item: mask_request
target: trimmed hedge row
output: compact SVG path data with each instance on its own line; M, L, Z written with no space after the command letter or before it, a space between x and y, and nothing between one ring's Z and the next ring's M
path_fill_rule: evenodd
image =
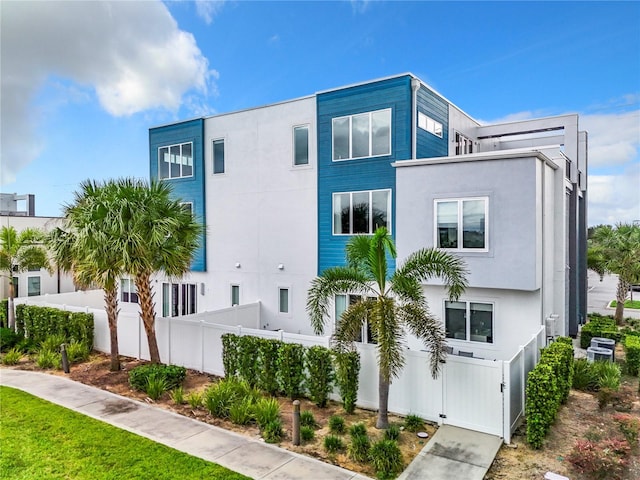
M16 322L18 334L29 338L33 343L38 344L44 341L49 336L63 336L66 342L74 341L85 344L90 350L93 348L94 326L93 314L77 312L71 312L49 307L43 307L21 304L16 307Z
M617 328L615 321L612 317L597 315L599 314L589 314L589 322L582 327L580 337L580 344L581 348L585 349L589 347L593 337L599 337L611 339L618 343L621 339L623 334Z
M624 346L625 354L626 358L627 370L631 375L638 376L640 369L640 336L630 335L626 335L624 342Z
M542 351L540 361L536 367L528 374L528 380L526 390L526 400L525 413L527 421L527 440L531 447L537 449L541 447L544 439L555 419L561 403L566 403L572 383L574 354L571 338L561 337Z
M4 299L0 301L0 327L8 328L8 299Z

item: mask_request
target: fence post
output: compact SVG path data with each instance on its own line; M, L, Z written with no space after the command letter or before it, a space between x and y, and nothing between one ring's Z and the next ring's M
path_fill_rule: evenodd
M171 328L172 324L172 319L168 319L167 322L168 351L168 365L172 364L171 359L171 344L172 344L171 340L172 330Z
M205 332L204 319L200 321L201 341L201 364L200 373L204 373L205 353Z
M292 431L293 429L292 438L292 443L296 446L300 445L300 400L293 400L293 410Z

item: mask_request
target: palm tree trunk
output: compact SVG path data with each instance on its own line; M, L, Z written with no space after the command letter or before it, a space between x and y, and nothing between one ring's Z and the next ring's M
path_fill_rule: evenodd
M388 416L388 406L389 388L390 384L388 380L384 376L380 371L379 376L379 410L376 424L376 428L381 429L386 429L389 427Z
M622 324L624 312L624 305L626 298L627 291L629 290L629 284L625 281L623 279L619 278L616 291L616 308L614 317L617 325Z
M153 294L151 289L150 274L143 273L135 276L135 283L137 288L140 305L140 313L147 337L151 363L161 363L160 356L155 331L155 305L153 301Z
M110 333L110 371L120 371L119 350L117 328L118 316L119 312L118 307L118 293L116 288L104 290L104 297L108 322Z
M8 324L8 328L16 332L16 323L15 314L14 299L15 293L13 279L10 275L9 280L9 286L8 309L8 320L7 318Z

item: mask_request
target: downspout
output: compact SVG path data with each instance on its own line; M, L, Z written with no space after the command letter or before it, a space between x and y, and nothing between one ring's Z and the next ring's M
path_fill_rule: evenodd
M411 80L412 96L412 159L416 160L417 156L417 93L421 85L421 81L417 78L413 77Z

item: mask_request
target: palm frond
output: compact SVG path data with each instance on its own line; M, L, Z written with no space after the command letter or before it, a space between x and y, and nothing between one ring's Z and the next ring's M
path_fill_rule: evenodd
M354 342L358 340L359 335L365 322L370 318L373 305L373 301L365 298L349 306L337 321L336 330L334 334L333 341L334 348L340 352L349 351L353 349Z
M402 323L406 325L411 333L423 341L424 345L430 351L430 368L432 376L435 380L439 372L442 363L445 359L446 336L443 324L430 313L424 304L406 303L398 308L398 315Z

